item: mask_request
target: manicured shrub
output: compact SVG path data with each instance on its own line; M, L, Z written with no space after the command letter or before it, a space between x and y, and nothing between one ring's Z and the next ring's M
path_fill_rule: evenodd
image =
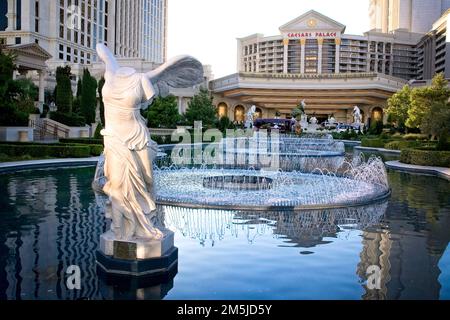
M0 153L15 157L28 155L32 157L44 157L67 158L73 157L76 158L89 157L91 151L89 146L73 145L35 145L31 144L27 145L10 144L2 144L0 147Z
M390 141L385 139L381 139L377 138L379 139L362 139L361 144L362 147L382 148L384 148L385 144L389 142Z
M428 136L423 134L419 134L411 133L412 134L407 134L403 136L403 139L406 140L428 140Z
M87 138L68 138L66 139L59 139L60 143L70 144L74 144L99 145L103 145L103 139Z
M102 140L103 142L103 136L101 135L101 131L104 129L102 124L100 123L98 123L96 129L94 133L94 139L98 140Z
M420 146L420 142L416 141L407 141L395 140L397 141L392 141L385 144L384 148L386 149L393 150L401 150L409 148L415 148Z
M436 151L430 150L408 149L404 149L401 153L400 162L408 164L428 166L446 167L450 167L450 151Z
M90 150L90 154L93 156L100 156L104 149L104 146L102 145L89 145Z

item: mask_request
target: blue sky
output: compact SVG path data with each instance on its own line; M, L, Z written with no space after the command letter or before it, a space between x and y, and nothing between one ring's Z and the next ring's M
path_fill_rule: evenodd
M312 9L322 13L347 26L346 33L351 34L361 34L369 29L368 11L369 7L369 0L232 0L169 0L168 56L170 57L181 54L189 54L194 56L204 64L211 64L216 78L236 72L236 38L256 33L262 33L267 36L279 34L278 27Z

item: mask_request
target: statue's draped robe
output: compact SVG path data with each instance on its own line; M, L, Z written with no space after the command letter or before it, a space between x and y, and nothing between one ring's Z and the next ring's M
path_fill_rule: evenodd
M157 208L153 200L153 192L152 188L153 182L152 161L156 155L146 123L140 113L140 107L142 100L150 100L154 94L153 87L146 75L129 68L120 68L114 75L112 80L107 78L102 91L105 108L105 128L102 132L105 144L105 176L107 181L104 187L104 191L110 198L111 202L112 228L117 238L126 240L134 238L156 238L158 232L145 217Z

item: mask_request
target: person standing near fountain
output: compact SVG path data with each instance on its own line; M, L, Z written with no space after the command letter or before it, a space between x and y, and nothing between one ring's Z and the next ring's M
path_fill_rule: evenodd
M112 220L111 230L117 240L150 239L160 239L164 236L154 225L150 214L156 209L153 191L153 183L152 162L156 156L157 150L151 139L145 120L140 113L141 102L148 102L156 96L166 96L169 92L169 87L178 88L193 86L203 81L203 68L200 62L187 56L177 58L148 73L138 73L134 68L120 67L109 49L104 44L97 44L97 52L99 57L105 64L105 84L102 91L105 108L105 129L101 132L104 137L105 153L104 173L107 180L103 190L110 199L110 213Z

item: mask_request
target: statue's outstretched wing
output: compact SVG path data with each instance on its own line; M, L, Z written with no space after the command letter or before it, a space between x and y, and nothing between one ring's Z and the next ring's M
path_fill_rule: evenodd
M187 56L180 56L170 60L166 63L154 70L147 73L147 75L154 87L156 95L164 97L169 95L169 88L186 88L194 86L203 82L203 67L201 63L193 57Z

